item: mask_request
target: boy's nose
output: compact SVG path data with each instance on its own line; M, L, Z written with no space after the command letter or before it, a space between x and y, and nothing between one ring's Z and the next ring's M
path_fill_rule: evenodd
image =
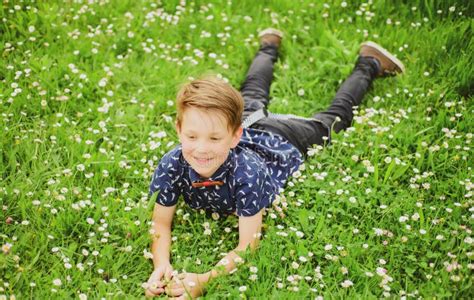
M204 154L209 152L209 144L207 142L203 141L202 141L197 144L195 149L197 153Z

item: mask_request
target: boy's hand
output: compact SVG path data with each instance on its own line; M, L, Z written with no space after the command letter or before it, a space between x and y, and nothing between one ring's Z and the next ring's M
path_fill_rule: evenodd
M166 288L166 292L168 296L178 297L175 299L181 299L196 298L202 295L204 291L204 286L206 282L206 279L203 279L203 275L195 273L182 273L177 275L174 279Z
M171 280L173 271L171 264L165 263L157 267L152 273L147 283L147 287L145 290L145 294L147 297L151 297L159 295L163 293L167 282Z

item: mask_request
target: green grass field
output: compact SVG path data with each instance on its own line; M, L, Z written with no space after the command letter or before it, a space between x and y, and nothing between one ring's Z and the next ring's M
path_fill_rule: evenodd
M332 298L473 298L474 240L472 230L474 218L473 112L474 68L473 16L474 6L471 1L330 1L326 4L318 1L169 1L4 1L0 6L0 114L1 135L0 178L0 299L144 298L142 284L152 272L149 231L153 200L148 198L148 184L160 157L178 143L174 128L174 98L179 85L191 78L212 72L227 79L238 88L258 46L257 32L269 25L284 30L285 37L272 88L272 110L309 116L327 106L342 80L351 72L361 41L373 40L395 53L407 66L404 76L377 80L357 112L353 128L335 136L331 147L313 150L300 173L293 176L281 197L281 211L268 210L263 237L258 252L248 253L236 272L211 282L205 298L299 299ZM215 219L181 205L174 220L172 262L175 269L193 272L206 272L238 242L237 218Z

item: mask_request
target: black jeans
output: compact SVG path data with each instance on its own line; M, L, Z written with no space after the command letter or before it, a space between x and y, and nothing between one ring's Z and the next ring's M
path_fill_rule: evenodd
M281 135L300 150L305 156L308 148L314 145L324 145L330 138L331 129L337 132L345 129L351 125L353 117L353 106L358 106L374 80L378 70L378 63L373 57L359 57L351 74L339 88L331 104L327 110L314 114L310 119L290 118L285 120L268 117L261 119L249 127L269 131ZM267 107L270 101L269 93L271 83L273 79L273 66L278 57L278 49L273 46L267 45L260 48L253 60L241 89L241 93L244 99L244 107L243 120L255 111Z

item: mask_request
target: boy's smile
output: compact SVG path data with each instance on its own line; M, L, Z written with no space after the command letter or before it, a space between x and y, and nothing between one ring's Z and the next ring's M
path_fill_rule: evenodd
M181 126L176 126L177 131L182 147L182 152L185 159L198 174L205 178L212 176L219 167L224 163L228 156L230 149L235 147L238 143L242 134L242 127L233 133L229 128L228 123L224 116L220 112L193 107L188 107L183 113Z

